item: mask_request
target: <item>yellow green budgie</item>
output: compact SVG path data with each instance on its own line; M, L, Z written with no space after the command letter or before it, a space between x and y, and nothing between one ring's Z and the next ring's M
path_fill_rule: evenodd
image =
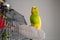
M32 26L38 29L41 29L41 19L39 15L39 12L38 7L34 6L33 6L31 10L31 14L30 18L31 26Z

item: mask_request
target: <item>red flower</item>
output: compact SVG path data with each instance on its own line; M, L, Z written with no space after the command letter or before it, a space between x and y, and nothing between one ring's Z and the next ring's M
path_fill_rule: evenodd
M4 18L0 18L0 29L3 29L5 26L5 19Z

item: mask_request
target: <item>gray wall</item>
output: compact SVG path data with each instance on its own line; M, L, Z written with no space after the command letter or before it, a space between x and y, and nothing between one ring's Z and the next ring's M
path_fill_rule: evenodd
M30 10L33 5L35 5L39 7L39 9L42 21L42 29L45 31L46 35L46 40L60 40L60 0L7 0L7 3L11 4L12 8L19 12L21 14L25 16L26 22L27 20L28 25L30 25L30 20L29 19L31 12L30 11L32 10Z

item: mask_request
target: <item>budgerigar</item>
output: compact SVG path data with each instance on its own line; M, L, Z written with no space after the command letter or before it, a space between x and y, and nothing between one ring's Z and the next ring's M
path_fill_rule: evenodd
M41 29L41 17L39 15L39 11L37 6L33 6L31 10L31 14L30 18L31 26L32 26L38 29Z

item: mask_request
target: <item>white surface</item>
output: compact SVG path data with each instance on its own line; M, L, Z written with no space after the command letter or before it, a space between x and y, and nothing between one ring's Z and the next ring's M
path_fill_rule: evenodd
M35 28L31 26L27 25L20 25L19 28L19 33L23 35L28 38L32 39L36 39L38 40L41 39L39 40L45 39L45 32L42 30L38 30Z

